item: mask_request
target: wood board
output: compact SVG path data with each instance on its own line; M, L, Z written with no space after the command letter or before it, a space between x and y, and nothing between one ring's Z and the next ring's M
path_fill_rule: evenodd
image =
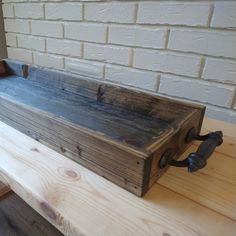
M82 78L66 73L38 67L10 60L6 60L1 62L8 74L3 73L0 79L0 119L15 128L39 141L106 178L127 190L142 197L166 169L159 169L159 161L164 152L169 149L173 149L173 157L177 158L189 144L186 140L187 133L194 127L199 133L205 108L199 105L181 102L165 98L106 84L86 78Z
M236 195L230 192L236 192L236 186L231 184L231 188L222 188L221 193L225 196L220 199L217 195L209 194L212 188L220 190L224 184L231 182L232 174L227 177L227 169L220 169L227 179L217 180L214 186L209 187L208 176L211 172L213 162L209 162L208 171L203 175L202 170L198 173L193 174L193 179L186 175L181 176L182 185L178 184L173 190L161 179L172 173L170 168L142 199L133 195L59 154L5 124L0 121L0 177L9 183L10 187L31 206L66 235L151 235L228 235L235 235L236 229L236 222L232 215L236 210ZM231 215L229 211L222 212L218 205L222 205L228 201L232 202ZM179 193L184 186L191 184L192 188ZM229 163L225 161L226 166L236 165L236 158L234 162ZM224 131L224 126L216 123L217 127ZM222 149L229 146L227 141L223 144ZM197 192L199 183L202 187L201 191ZM235 126L231 125L231 130L235 129ZM235 143L229 136L230 142ZM214 161L218 163L219 158ZM195 197L191 192L195 192Z

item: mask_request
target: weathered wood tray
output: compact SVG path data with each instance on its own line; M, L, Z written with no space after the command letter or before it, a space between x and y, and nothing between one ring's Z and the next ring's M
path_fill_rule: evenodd
M192 156L184 162L174 161L185 149L194 138L198 137L200 131L205 109L203 106L181 102L103 83L62 72L47 69L10 60L0 61L0 120L10 125L61 153L138 196L142 196L165 170L169 164L177 166L188 166L190 171L196 171L190 165L190 160L207 159L219 142L214 141L207 156ZM202 168L206 163L202 163L200 167L198 162L198 168ZM208 140L212 141L207 135Z

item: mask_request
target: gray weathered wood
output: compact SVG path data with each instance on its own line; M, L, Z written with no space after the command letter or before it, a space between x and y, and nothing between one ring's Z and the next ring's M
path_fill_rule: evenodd
M189 128L195 127L200 131L204 111L204 107L148 94L102 83L61 72L24 64L6 59L2 64L9 75L2 74L0 81L0 119L39 141L51 147L59 152L92 170L124 188L140 196L144 194L164 170L159 170L158 163L163 152L168 148L173 148L178 155L189 145L184 141Z

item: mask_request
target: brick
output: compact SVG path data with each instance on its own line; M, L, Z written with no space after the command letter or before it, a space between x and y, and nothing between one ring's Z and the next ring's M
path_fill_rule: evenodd
M66 70L89 78L98 79L100 80L103 79L104 73L104 65L103 63L99 63L83 60L78 59L66 58L65 62Z
M109 43L111 43L125 45L145 47L158 48L164 48L165 41L166 37L166 30L164 29L152 28L145 27L131 26L110 26L109 29Z
M201 26L205 26L207 25L210 8L209 3L199 3L181 2L177 3L177 2L173 3L165 2L148 2L143 1L139 5L137 20L137 23L152 24L165 24L178 25Z
M45 39L37 37L25 35L18 35L17 37L18 43L18 47L30 49L41 51L45 51Z
M91 44L87 43L85 44L84 45L84 58L89 59L101 61L123 65L128 65L129 63L131 51L132 50L128 48L113 46L107 45L103 45Z
M203 74L203 78L209 80L214 80L225 83L231 83L236 84L236 61L232 60L221 59L211 58L207 58L206 60L204 69Z
M158 79L157 78L157 73L146 71L142 71L140 70L123 67L108 65L106 65L105 74L105 79L119 84L129 85L130 86L137 87L148 90L155 91L157 86Z
M77 23L67 23L69 24L65 24L65 37L69 39L83 40L92 42L96 42L105 43L106 41L106 31L107 27L103 25L97 24Z
M46 19L61 20L74 20L78 21L82 20L82 4L80 3L57 3L55 4L46 4L45 7L45 15Z
M214 10L212 18L211 25L213 27L236 27L236 3L234 2L227 2L224 1L220 2L215 2Z
M15 48L8 47L7 49L8 57L9 58L17 60L19 60L23 61L27 63L32 63L32 52L28 50L23 49Z
M63 57L61 56L59 56L47 54L35 52L33 54L34 64L45 67L53 68L58 69L63 69Z
M133 3L118 3L111 2L109 3L98 3L100 4L94 3L89 3L85 4L85 20L94 21L107 22L128 23L134 23L135 17L135 4Z
M69 56L81 57L82 43L68 40L67 40L48 39L47 40L47 51L51 53L60 54L64 55Z
M225 107L230 107L231 105L234 93L234 87L211 82L211 83L205 81L194 79L187 79L177 76L162 75L159 90L160 93L166 94L172 96L180 97L211 104L220 106Z
M196 56L185 55L173 53L164 52L160 51L148 50L144 50L136 49L134 55L134 67L156 71L167 72L181 75L197 77L199 73L199 69L201 60L201 58Z
M4 20L5 30L7 32L15 32L29 34L30 32L30 30L29 21L25 20L13 19L6 19Z
M13 4L4 4L2 5L3 17L14 17L14 13Z
M171 30L169 39L168 48L171 49L189 52L194 52L209 55L236 58L236 49L235 45L236 39L236 32L213 31L203 30L181 30L175 29L177 30Z
M31 24L32 34L35 35L43 36L54 37L62 38L63 36L63 27L61 23L53 22L46 22L36 21L32 21Z
M33 3L29 4L15 4L15 16L19 18L25 18L38 19L42 19L44 17L44 13L43 6L42 4L38 4Z
M17 45L16 34L12 33L6 33L6 42L7 46L17 47Z
M236 111L231 110L219 107L207 105L206 114L206 116L212 118L216 119L221 120L232 123L236 123Z

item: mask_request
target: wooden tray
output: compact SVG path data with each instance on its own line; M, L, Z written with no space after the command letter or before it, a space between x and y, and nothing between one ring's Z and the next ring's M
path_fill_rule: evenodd
M179 101L111 85L75 75L30 65L11 60L0 61L0 119L15 128L52 148L118 185L139 196L144 194L167 168L160 168L160 159L166 151L171 150L171 156L175 159L182 153L192 140L185 140L193 126L198 135L200 131L205 108L199 105Z

